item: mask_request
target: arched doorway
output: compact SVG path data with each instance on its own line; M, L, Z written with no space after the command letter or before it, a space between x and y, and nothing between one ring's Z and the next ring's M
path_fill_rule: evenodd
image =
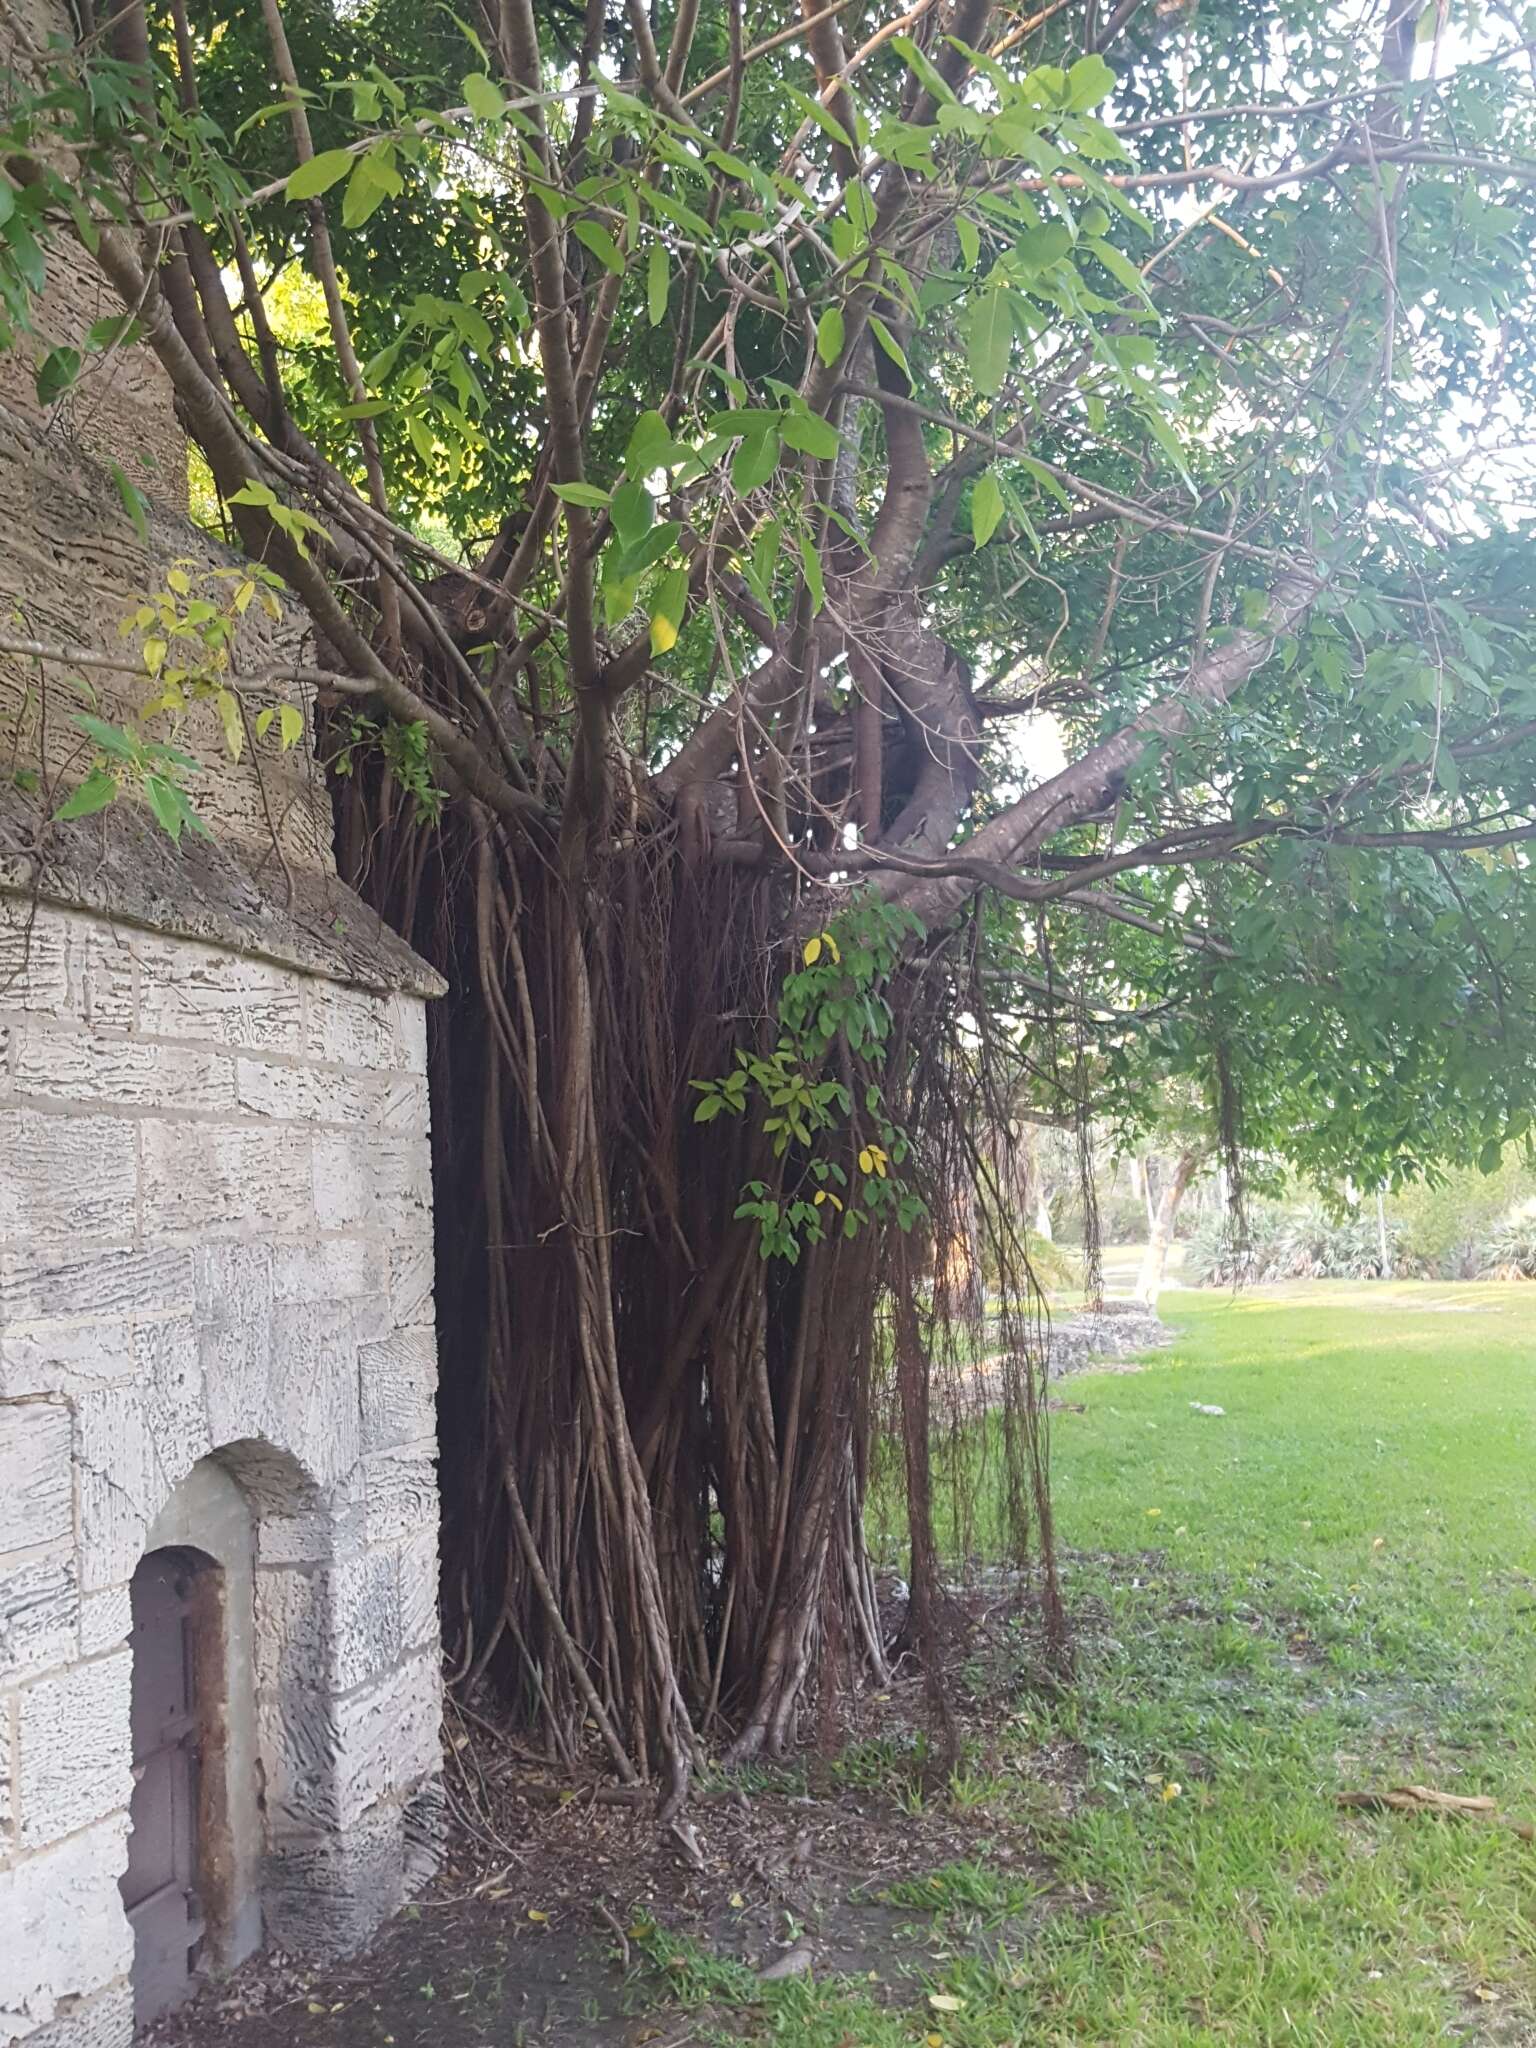
M206 1921L201 1889L206 1814L202 1768L204 1737L210 1706L210 1679L223 1663L221 1573L212 1560L190 1548L170 1547L150 1552L140 1563L131 1582L132 1707L131 1720L133 1787L130 1810L129 1860L120 1885L134 1941L133 1986L136 2025L141 2027L182 2001L193 1988Z
M131 1738L133 1776L127 1865L119 1886L132 1933L135 2023L139 2028L186 1999L204 1975L230 1970L259 1946L262 1932L261 1883L264 1840L253 1640L255 1521L247 1492L216 1457L196 1464L169 1496L148 1531L148 1546L131 1580Z

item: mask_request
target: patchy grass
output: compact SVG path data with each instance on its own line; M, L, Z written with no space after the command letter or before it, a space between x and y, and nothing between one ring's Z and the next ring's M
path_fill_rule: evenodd
M712 2005L693 2038L773 2040L791 2048L997 2048L1091 2042L1122 2048L1202 2048L1216 2043L1409 2048L1453 2038L1536 2044L1536 1848L1503 1824L1340 1812L1338 1792L1408 1782L1494 1796L1515 1820L1536 1820L1536 1288L1315 1284L1228 1298L1184 1293L1164 1303L1180 1341L1139 1374L1075 1379L1083 1411L1055 1417L1055 1488L1072 1604L1086 1619L1079 1684L1058 1696L1021 1696L996 1753L957 1776L939 1797L1027 1815L1055 1876L1044 1901L978 1856L887 1894L924 1926L906 1998L849 1978L746 1986L700 1960L670 1954L669 1971ZM859 1780L886 1772L911 1787L913 1759L870 1747L845 1767Z

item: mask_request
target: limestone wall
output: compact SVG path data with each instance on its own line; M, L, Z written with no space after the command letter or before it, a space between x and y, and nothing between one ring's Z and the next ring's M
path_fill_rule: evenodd
M255 1518L255 1676L265 1837L261 1906L268 1936L291 1948L345 1948L401 1903L414 1871L409 1836L430 1817L438 1755L432 1267L424 1006L419 993L373 991L87 912L0 894L0 2044L109 2048L128 2041L130 1942L119 1896L130 1797L128 1583L168 1497L198 1462L214 1455L239 1483Z

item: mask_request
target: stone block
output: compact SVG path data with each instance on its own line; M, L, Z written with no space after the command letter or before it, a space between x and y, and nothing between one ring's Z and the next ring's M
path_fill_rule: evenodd
M158 1491L168 1494L193 1465L212 1449L197 1322L189 1313L137 1324L134 1334L135 1367L151 1454L158 1470Z
M234 1063L229 1056L191 1048L38 1025L18 1033L12 1063L16 1093L26 1097L85 1103L114 1103L188 1111L210 1111L235 1106Z
M69 920L50 906L0 894L0 1011L63 1016L79 1009L79 989Z
M358 1236L312 1239L307 1243L275 1246L271 1252L273 1296L278 1302L375 1301L387 1303L389 1292L389 1259L385 1246L373 1238Z
M260 1571L257 1575L255 1614L255 1652L258 1685L274 1695L288 1685L310 1685L331 1696L347 1693L395 1667L402 1655L399 1573L391 1551L366 1552L320 1567Z
M409 1072L424 1076L428 1069L427 1005L423 998L398 993L394 1000L399 1065Z
M93 1997L81 1998L70 1996L60 2001L56 2018L44 2028L25 2037L24 2048L129 2048L133 2038L133 2002L131 1982L122 1978Z
M374 1110L376 1097L371 1077L351 1075L324 1068L242 1057L238 1063L237 1088L240 1107L250 1113L292 1122L321 1125L348 1126L362 1124Z
M139 1390L133 1386L84 1392L75 1401L81 1585L87 1593L121 1585L129 1581L145 1546L145 1535L160 1500Z
M130 1724L132 1654L127 1649L34 1682L19 1694L18 1795L18 1837L23 1848L42 1847L127 1807L132 1791Z
M400 1543L396 1552L399 1584L400 1633L403 1650L438 1651L440 1636L440 1570L436 1527L432 1527Z
M68 1541L73 1533L73 1491L71 1469L71 1424L69 1410L61 1403L38 1401L0 1403L0 1554Z
M0 1396L13 1398L26 1395L72 1393L82 1388L124 1381L133 1369L132 1323L125 1318L104 1323L78 1320L37 1322L9 1329L0 1326Z
M80 1595L73 1553L62 1551L0 1565L0 1682L7 1682L26 1672L43 1672L74 1659L79 1630Z
M127 1248L119 1244L76 1254L42 1249L8 1249L0 1255L0 1330L35 1321L70 1317L105 1322L120 1316L160 1312L194 1303L193 1254L184 1247ZM131 1212L118 1233L120 1239L131 1221Z
M132 1625L130 1586L123 1585L82 1595L80 1605L79 1651L82 1657L89 1657L127 1644Z
M431 1154L427 1138L378 1129L356 1132L318 1131L313 1138L315 1218L322 1229L347 1231L363 1228L393 1235L425 1236L431 1231Z
M132 1224L137 1187L135 1123L112 1115L79 1115L14 1106L0 1120L0 1242L10 1247L27 1240L41 1246L76 1247L84 1241L120 1239Z
M0 2010L0 2042L39 2039L36 2030L81 2018L88 1999L127 1975L132 1959L132 1942L116 1880L127 1864L127 1816L124 1812L48 1850L0 1871ZM75 2048L66 2031L57 2037L61 2048ZM120 1738L126 1754L126 1720Z
M290 1683L261 1696L257 1712L266 1767L266 1806L278 1835L289 1829L350 1830L382 1801L401 1801L422 1778L439 1769L441 1699L437 1659L420 1656L402 1664L342 1698L325 1697L311 1682Z
M399 1063L395 1034L395 1018L391 998L313 978L305 982L306 1020L305 1050L309 1058L322 1062L386 1070Z
M300 1052L303 1046L302 977L290 969L204 945L157 935L139 934L136 943L140 970L139 1030L149 1036L210 1043L262 1052Z
M268 1939L295 1956L321 1959L344 1955L357 1949L404 1904L404 1823L399 1806L382 1806L345 1833L288 1832L271 1841L264 1867L263 1916Z
M195 1247L189 1254L193 1279L192 1296L197 1316L202 1320L257 1320L267 1314L274 1296L272 1250L265 1244L227 1242Z
M426 1528L436 1528L438 1520L438 1496L434 1444L425 1443L370 1455L365 1461L365 1532L368 1545L395 1543Z
M275 1306L272 1319L272 1359L267 1425L261 1434L290 1452L317 1483L325 1485L348 1474L360 1456L360 1425L356 1338L351 1313L344 1303L295 1303Z
M361 1399L362 1449L366 1453L390 1449L432 1436L435 1429L435 1397L437 1377L435 1333L426 1327L397 1331L382 1341L361 1346L358 1355Z
M169 1122L151 1119L141 1124L143 1155L142 1198L143 1227L147 1234L256 1237L299 1233L311 1221L310 1140L305 1128L275 1124L250 1126Z
M423 1076L392 1073L376 1079L372 1119L385 1129L424 1136L430 1130L430 1109L427 1084Z
M389 1291L393 1324L401 1328L433 1325L435 1321L434 1294L434 1247L429 1237L391 1241L389 1249Z
M135 939L138 935L96 917L82 917L76 920L76 950L82 962L81 973L84 991L84 1015L96 1032L132 1032L137 1021Z

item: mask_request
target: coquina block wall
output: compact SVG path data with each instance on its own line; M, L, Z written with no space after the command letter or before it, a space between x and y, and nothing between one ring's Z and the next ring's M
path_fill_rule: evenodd
M399 1906L429 1870L438 1817L439 1723L431 1202L425 1008L441 984L334 876L325 783L307 748L252 748L232 763L210 718L177 736L205 764L192 793L214 837L175 846L128 801L73 825L50 816L90 758L74 720L89 684L102 717L134 715L134 679L15 653L0 656L0 1764L0 2048L123 2048L143 2021L266 1942L300 1954L348 1949ZM106 380L41 416L13 359L0 380L0 632L123 652L117 622L175 559L201 571L233 560L184 520L184 478L170 406L149 365L127 351ZM235 665L253 676L304 656L299 628L250 612ZM48 338L99 307L67 272L49 284ZM152 495L147 533L124 511L111 461Z

